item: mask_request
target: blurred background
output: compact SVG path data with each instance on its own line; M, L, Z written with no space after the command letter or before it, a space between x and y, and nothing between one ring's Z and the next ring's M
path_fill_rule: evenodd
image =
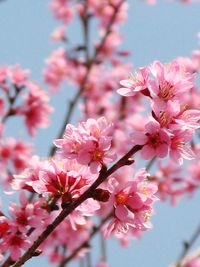
M190 56L191 51L198 48L197 32L200 32L200 4L183 4L175 2L168 2L160 1L156 5L150 6L141 1L129 0L129 15L128 20L122 28L122 32L124 36L123 48L130 50L132 54L131 61L136 68L148 64L157 59L164 63L169 61L179 56ZM31 78L38 81L45 86L43 82L42 71L45 65L45 60L56 46L50 39L50 35L58 23L53 17L49 9L50 0L6 0L0 2L0 65L19 64L24 68L31 69ZM151 231L145 233L140 241L133 241L128 249L121 248L118 241L110 239L107 243L107 247L108 261L111 267L118 267L122 266L131 267L165 267L178 258L183 246L183 241L188 239L192 234L200 222L200 193L196 192L195 196L190 199L183 199L176 207L171 207L169 203L156 203L156 213L152 220L154 227ZM58 94L53 95L51 103L56 108L51 118L53 124L46 130L39 130L35 138L30 140L36 144L36 153L41 156L45 157L53 140L57 134L66 110L66 100L72 98L74 91L65 89L62 96ZM15 132L25 139L28 138L24 132L20 130L20 121L9 120L8 123L7 136L11 135ZM38 264L43 267L50 266L46 259L39 257L32 260L24 265L28 267L32 267ZM92 252L93 262L96 262L99 256L98 245L99 237L94 238L94 254ZM70 27L69 32L70 38L75 42L79 38L77 31ZM6 207L9 198L5 198L1 191L1 200ZM74 123L78 117L78 113L74 113ZM78 263L72 263L68 266L78 266ZM11 199L16 197L10 196Z

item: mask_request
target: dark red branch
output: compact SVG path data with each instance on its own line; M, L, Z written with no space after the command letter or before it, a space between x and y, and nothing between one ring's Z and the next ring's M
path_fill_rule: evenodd
M14 267L19 267L21 266L28 260L33 256L36 250L40 245L54 230L67 216L71 213L81 204L87 199L91 197L92 196L92 192L104 181L113 173L118 169L126 165L130 165L133 161L131 158L132 154L133 155L140 150L141 150L142 146L140 145L136 145L127 153L120 159L109 169L107 171L106 167L103 167L96 181L75 201L70 205L61 211L60 213L53 222L52 224L48 225L44 232L43 232L33 244L13 266Z

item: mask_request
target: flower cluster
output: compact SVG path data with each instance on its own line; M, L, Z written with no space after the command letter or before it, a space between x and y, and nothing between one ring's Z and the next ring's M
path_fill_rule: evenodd
M153 183L147 181L149 174L143 169L139 169L132 181L120 184L116 181L112 181L112 192L111 196L107 205L114 207L114 217L104 230L105 237L109 237L111 234L124 236L122 234L127 234L130 228L132 228L132 232L143 231L150 229L151 225L149 221L153 212L152 204L159 199L154 195L157 191L157 185Z
M199 129L200 111L191 107L187 107L187 95L191 93L194 87L194 75L185 71L183 67L175 61L167 65L164 65L157 61L149 66L142 68L134 75L130 76L128 80L121 81L121 83L124 87L119 89L118 93L124 96L133 96L139 93L148 96L151 104L152 114L150 121L145 124L143 131L137 131L132 134L132 139L135 144L143 145L141 152L142 157L145 159L149 159L155 156L162 158L167 156L169 151L170 158L175 161L181 164L183 163L183 158L190 160L194 158L194 154L189 145L189 143L193 137L195 129Z
M37 129L49 126L49 114L53 111L49 104L49 96L37 83L29 80L29 71L21 69L19 65L12 67L4 66L0 68L0 89L2 93L0 97L0 170L6 185L17 191L23 191L20 195L19 204L13 203L9 204L9 215L0 210L0 261L5 260L4 265L9 265L18 260L23 252L28 251L30 258L43 253L49 257L50 261L62 266L72 258L84 256L90 249L89 245L91 237L98 231L102 231L105 238L112 236L118 238L124 247L130 239L140 237L144 232L152 227L150 220L154 212L154 204L158 199L165 200L169 197L173 205L184 194L191 194L199 187L200 175L198 168L199 159L193 164L189 165L185 177L181 172L180 166L184 159L192 159L199 154L199 147L194 144L194 133L199 128L200 114L199 106L200 100L198 89L195 83L196 77L200 70L200 50L193 51L191 58L178 58L167 65L156 61L145 67L140 68L126 80L124 78L132 68L131 64L122 62L130 53L120 48L123 38L119 30L126 19L128 4L123 0L90 0L86 1L52 0L50 6L54 16L62 23L52 34L53 41L61 41L64 46L55 50L46 61L47 66L43 73L45 83L56 93L64 81L77 89L75 97L70 103L67 118L68 122L77 102L81 97L81 122L76 126L68 123L54 142L57 149L56 153L50 151L51 158L42 160L32 154L33 147L11 138L4 139L4 125L8 118L18 115L23 117L29 136L35 135ZM150 175L145 168L138 168L136 159L132 158L139 150L143 159L151 160L146 166L148 170L157 158L169 157L169 162L165 165L159 160L155 173ZM75 18L80 23L83 30L83 40L78 44L73 46L67 34L68 29ZM91 27L96 25L94 33L96 40L92 43L89 36ZM188 267L200 264L197 258L184 265ZM97 266L108 266L102 254ZM38 244L36 251L32 252L32 244ZM151 104L147 115L147 102ZM156 0L146 0L152 5ZM94 224L96 220L101 221L99 225ZM122 88L117 90L120 82ZM30 193L28 198L24 192Z
M77 128L72 125L68 124L66 127L64 135L62 139L55 140L55 144L59 149L59 153L63 158L72 159L76 159L78 163L85 165L89 165L92 172L96 173L100 170L102 166L113 161L116 156L110 151L112 138L113 129L113 125L108 123L104 117L102 117L96 120L90 118L85 122L80 123Z
M21 172L27 167L28 163L29 160L32 155L32 151L33 149L32 145L24 143L23 141L16 140L12 138L6 138L8 139L0 140L0 167L2 180L1 183L3 183L6 188L9 188L13 178L12 174L14 173L16 174Z
M45 209L41 209L41 206L45 204L43 199L39 199L30 203L28 198L26 197L24 193L20 193L20 204L18 205L15 203L10 203L9 210L11 215L10 219L1 212L0 219L0 236L1 240L0 245L0 252L10 256L12 260L16 260L20 257L22 250L26 250L34 239L37 232L36 236L43 231L45 226L44 222L47 217L48 213ZM37 231L32 231L36 229L37 227Z
M8 117L13 116L23 116L25 119L25 125L27 128L30 135L34 135L37 129L41 127L46 127L50 124L48 118L53 109L49 105L49 98L46 92L35 82L29 80L29 70L23 70L19 65L15 65L17 66L9 67L5 66L0 68L0 90L4 93L0 97L0 117L2 122L5 122Z

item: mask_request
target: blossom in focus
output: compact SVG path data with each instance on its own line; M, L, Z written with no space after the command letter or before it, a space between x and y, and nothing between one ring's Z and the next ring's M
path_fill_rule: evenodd
M97 177L97 175L91 174L87 166L82 166L78 164L73 161L67 161L63 162L60 160L51 160L46 162L45 166L41 164L41 168L38 172L37 180L32 181L32 186L35 192L39 194L46 193L50 193L55 196L62 196L64 202L70 202L73 200L78 198L94 181Z
M184 101L184 94L189 93L189 91L193 88L193 84L194 76L184 71L184 68L175 61L172 62L167 65L163 65L158 61L154 61L150 66L150 72L153 78L149 81L150 85L149 88L151 96L155 102L158 98L159 99L161 105L161 100L164 107L168 100L174 101L178 100L180 104Z
M143 147L141 150L141 154L142 158L146 159L150 159L154 157L155 156L162 158L166 156L167 156L170 143L170 136L168 132L161 128L159 123L156 121L151 121L145 125L145 129L144 132L134 132L132 135L132 140L134 144L143 145Z
M144 231L151 228L151 223L150 225L149 220L153 212L152 206L154 202L158 200L156 196L157 188L156 184L147 181L148 174L144 169L140 169L135 175L134 180L119 184L116 180L113 183L113 191L111 194L109 201L106 205L112 206L114 210L114 217L107 225L104 229L104 233L105 237L109 237L112 234L126 234L129 230L129 228L140 229L138 230Z
M193 131L188 130L182 131L177 131L179 130L175 131L174 130L174 135L172 139L171 140L170 151L170 155L171 159L180 164L182 164L184 159L190 160L195 158L195 155L191 148L190 149L189 142L192 140L193 136Z
M62 139L58 139L53 142L59 148L58 153L62 158L75 159L81 164L90 166L90 170L94 173L98 172L103 164L112 162L115 158L114 154L110 152L113 130L113 125L107 122L103 116L97 120L89 119L85 122L79 123L78 127L75 127L69 123L66 127L64 135Z
M147 89L148 91L148 85L149 69L146 67L142 67L144 68L140 68L135 74L131 74L127 80L121 80L120 83L123 87L117 90L118 93L123 96L134 96L137 92L141 92Z

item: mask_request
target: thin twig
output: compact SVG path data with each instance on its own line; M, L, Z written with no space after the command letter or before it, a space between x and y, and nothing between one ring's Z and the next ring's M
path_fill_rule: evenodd
M65 267L65 265L71 261L83 248L88 247L88 241L90 241L99 231L105 223L106 222L111 218L112 214L111 212L110 214L109 214L103 219L101 221L98 226L94 226L92 230L88 239L80 244L80 246L76 248L73 252L60 263L59 267Z
M86 266L88 267L92 267L91 264L91 251L88 251L86 254Z
M98 226L94 226L90 234L90 235L87 240L82 243L68 256L64 259L62 261L58 266L59 267L65 267L67 263L68 263L77 256L77 255L83 248L88 246L88 244L91 240L99 231L102 227L112 216L113 215L112 212L109 214L102 220L101 221ZM106 249L105 244L103 239L103 235L101 233L101 246L102 260L105 261L106 261ZM146 169L150 169L149 168L153 163L155 160L155 158L153 158L147 165Z
M182 266L182 262L195 242L199 237L200 235L200 224L199 224L195 231L192 235L189 241L185 242L183 242L183 248L181 253L176 264L176 267L180 267Z
M66 124L68 124L69 123L74 109L81 95L85 88L85 86L88 80L91 70L97 59L97 57L99 53L102 49L107 39L107 38L111 31L113 24L114 23L119 10L124 1L125 0L122 0L119 4L115 9L108 25L105 33L101 40L100 45L96 48L93 56L86 65L87 67L87 69L85 75L84 75L82 83L78 91L74 97L74 98L69 104L65 119L64 120L63 124L59 133L56 139L61 139L65 130ZM50 148L49 155L50 157L54 155L57 147L53 146ZM88 37L84 39L87 43L89 37Z
M71 213L81 204L87 199L91 197L95 189L103 182L112 174L117 170L123 166L132 164L133 162L134 161L130 158L142 148L142 146L141 145L137 145L133 147L120 159L109 169L108 168L108 171L106 167L102 167L102 169L100 172L99 176L93 184L75 201L70 205L63 209L60 213L51 224L49 224L45 230L35 241L32 245L19 259L13 266L14 267L19 267L21 266L28 260L33 256L36 250L41 244L54 230L67 216Z
M146 170L149 171L153 165L156 159L156 156L152 158L148 163L146 167Z
M18 97L20 93L24 88L25 87L18 87L13 85L15 91L15 95L13 96L9 95L11 94L9 93L6 94L8 102L9 102L9 107L7 112L2 119L2 123L5 123L7 119L11 116L15 115L14 111L13 110L14 105L17 100Z
M105 262L107 261L106 250L106 241L103 236L103 233L100 234L101 249L101 259L104 263Z

